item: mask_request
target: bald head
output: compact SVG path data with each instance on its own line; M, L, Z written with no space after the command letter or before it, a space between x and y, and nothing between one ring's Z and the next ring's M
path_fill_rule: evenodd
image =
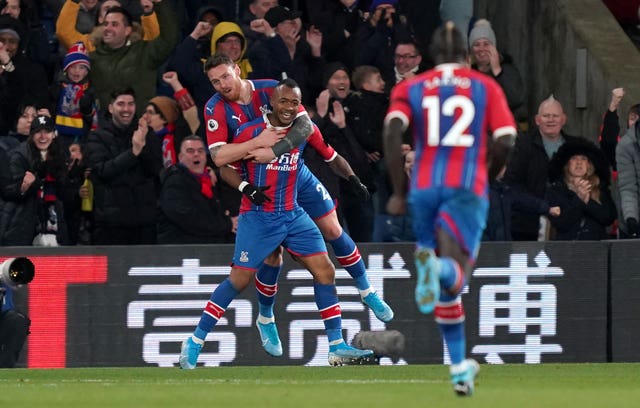
M550 140L557 140L561 135L561 131L566 122L566 116L560 103L552 95L540 104L535 120L536 124L538 126L541 136Z

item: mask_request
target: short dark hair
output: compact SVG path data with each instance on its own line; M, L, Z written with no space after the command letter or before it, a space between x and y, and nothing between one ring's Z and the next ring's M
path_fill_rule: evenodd
M132 16L129 12L128 10L123 7L119 6L113 6L115 7L111 7L106 11L105 15L105 19L108 14L116 13L119 13L123 15L124 19L125 25L131 27L132 25L133 20Z
M135 92L132 87L122 87L124 88L120 88L116 89L110 93L110 103L113 103L119 96L124 95L128 95L132 96L135 100L136 97Z
M278 82L278 84L274 87L274 91L282 92L279 90L283 87L286 87L292 89L298 89L301 95L301 89L297 82L294 79L290 78L285 78Z
M203 139L203 138L197 135L195 135L191 134L183 138L182 142L181 140L179 151L183 150L182 149L183 144L187 141L197 141L203 143L203 145L205 148L206 150L206 144Z
M280 80L276 86L276 87L285 86L289 87L290 88L300 88L296 81L294 79L290 78L285 78L281 80Z
M435 64L462 62L466 59L468 50L467 43L460 31L455 26L452 21L447 21L444 25L437 29L432 38L430 49L430 54Z
M233 60L226 55L221 53L217 53L210 56L205 63L204 67L204 71L207 72L211 69L221 65L235 66L237 64Z

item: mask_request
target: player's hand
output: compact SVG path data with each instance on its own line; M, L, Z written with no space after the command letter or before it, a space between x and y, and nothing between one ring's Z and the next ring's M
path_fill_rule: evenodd
M271 147L277 142L285 136L285 131L278 131L274 128L269 127L263 130L254 140L257 148L262 147Z
M395 194L393 194L389 199L386 206L387 213L391 215L402 215L406 214L406 197Z
M246 183L240 191L249 198L252 203L259 206L264 204L267 201L272 201L270 197L269 197L263 192L270 188L270 186L255 186L251 184Z
M348 179L351 187L359 199L364 202L369 200L371 196L367 188L360 180L356 175L351 175Z
M269 163L275 159L275 155L272 148L268 147L260 148L250 151L244 160L251 160L258 163Z

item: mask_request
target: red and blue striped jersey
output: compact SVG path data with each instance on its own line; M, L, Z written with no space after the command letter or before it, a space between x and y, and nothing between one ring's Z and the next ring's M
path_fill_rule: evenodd
M242 161L239 166L244 180L256 186L271 186L263 192L271 199L260 206L256 206L243 194L239 212L256 211L272 212L279 211L290 211L298 207L297 198L297 186L298 170L302 163L302 154L307 143L316 149L326 162L333 160L337 154L333 148L325 142L318 128L314 124L314 131L301 145L265 164L251 161ZM263 117L252 121L241 126L233 141L235 143L242 143L256 137L267 127L272 127L265 114ZM287 132L290 127L284 128Z
M209 148L224 144L232 141L239 127L244 124L260 117L264 114L271 111L270 99L274 89L279 82L275 80L263 79L261 80L247 80L251 85L253 91L251 101L246 105L227 100L219 93L214 94L208 101L204 109L204 116L206 127L206 132L207 144ZM301 108L298 114L307 114L301 104Z
M509 134L516 134L515 122L501 87L491 77L458 64L442 64L407 81L400 82L392 91L390 105L385 122L398 117L407 128L411 124L416 155L411 181L411 189L424 189L436 186L467 189L482 197L487 195L488 182L487 167L487 146L489 131L494 138Z

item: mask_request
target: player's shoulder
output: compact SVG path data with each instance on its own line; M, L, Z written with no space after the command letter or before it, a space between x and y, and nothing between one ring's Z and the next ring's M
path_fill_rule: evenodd
M256 91L263 90L269 90L274 88L278 83L278 81L271 79L256 79L254 80L250 80L253 84L254 88Z
M211 115L217 109L215 108L220 108L224 107L225 101L222 96L218 93L216 93L211 97L209 99L205 105L205 113Z

